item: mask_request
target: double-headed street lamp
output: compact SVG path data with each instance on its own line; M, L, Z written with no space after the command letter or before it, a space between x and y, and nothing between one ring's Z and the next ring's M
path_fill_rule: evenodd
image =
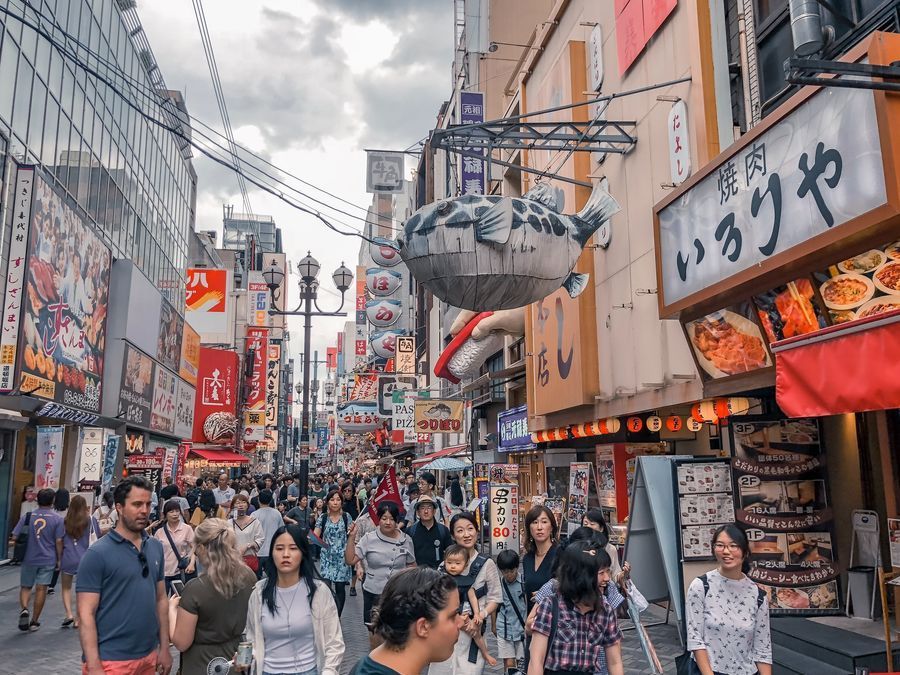
M341 311L344 305L346 292L350 287L353 276L351 272L343 263L332 275L334 284L341 294L341 304L337 311L329 312L323 311L318 307L317 298L318 283L316 279L321 267L318 261L309 253L297 265L300 278L299 284L301 301L295 311L277 310L277 291L283 282L286 273L274 264L265 269L262 273L272 300L269 315L304 316L304 332L302 406L300 445L302 452L300 466L301 494L306 494L308 487L310 435L310 397L311 321L313 316L345 317L346 313Z

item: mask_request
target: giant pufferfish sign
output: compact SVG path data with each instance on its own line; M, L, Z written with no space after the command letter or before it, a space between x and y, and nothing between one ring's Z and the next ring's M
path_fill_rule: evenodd
M572 272L582 250L593 233L621 207L598 181L583 209L574 215L559 214L550 188L545 183L538 184L522 198L470 195L439 201L421 208L407 220L397 240L400 255L416 279L441 300L455 307L480 312L518 308L544 298L563 286L573 298L586 288L588 275Z

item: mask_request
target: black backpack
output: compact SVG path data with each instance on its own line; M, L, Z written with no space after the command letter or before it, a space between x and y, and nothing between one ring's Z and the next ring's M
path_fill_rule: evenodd
M30 528L30 521L32 513L30 512L26 514L23 527L15 539L14 548L12 558L12 562L21 564L24 560L26 554Z
M323 539L324 537L325 528L326 522L327 514L322 514L317 522L316 527L322 534ZM342 522L344 526L345 534L348 534L349 529L349 525L348 521L352 520L350 516L346 512L342 512Z

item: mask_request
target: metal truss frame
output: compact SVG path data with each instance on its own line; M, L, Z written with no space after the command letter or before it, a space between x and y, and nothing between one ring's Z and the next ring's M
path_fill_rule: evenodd
M900 61L887 65L879 65L799 58L788 58L784 64L786 80L792 84L851 88L900 92ZM821 76L823 75L832 75L835 77Z

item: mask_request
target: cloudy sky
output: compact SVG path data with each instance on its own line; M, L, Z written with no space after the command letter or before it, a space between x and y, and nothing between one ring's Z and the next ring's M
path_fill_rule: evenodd
M364 208L372 201L365 191L365 148L404 149L418 142L432 128L440 105L450 94L450 66L453 56L452 2L443 0L206 0L203 6L236 141L289 172ZM168 87L183 91L191 115L221 131L222 126L192 5L188 0L145 0L138 3L139 14ZM253 213L272 215L283 231L287 255L295 264L309 249L322 264L321 281L333 291L330 274L343 260L353 270L361 239L336 235L314 218L249 185ZM235 174L199 156L194 160L199 179L197 229L221 231L223 203L244 211ZM326 346L333 344L344 319L316 319L313 326L313 345L323 359ZM292 320L292 350L297 360L302 346L302 321ZM364 212L291 181L310 194L362 217ZM322 309L336 309L339 294L319 293ZM333 214L358 230L364 225L357 219Z

